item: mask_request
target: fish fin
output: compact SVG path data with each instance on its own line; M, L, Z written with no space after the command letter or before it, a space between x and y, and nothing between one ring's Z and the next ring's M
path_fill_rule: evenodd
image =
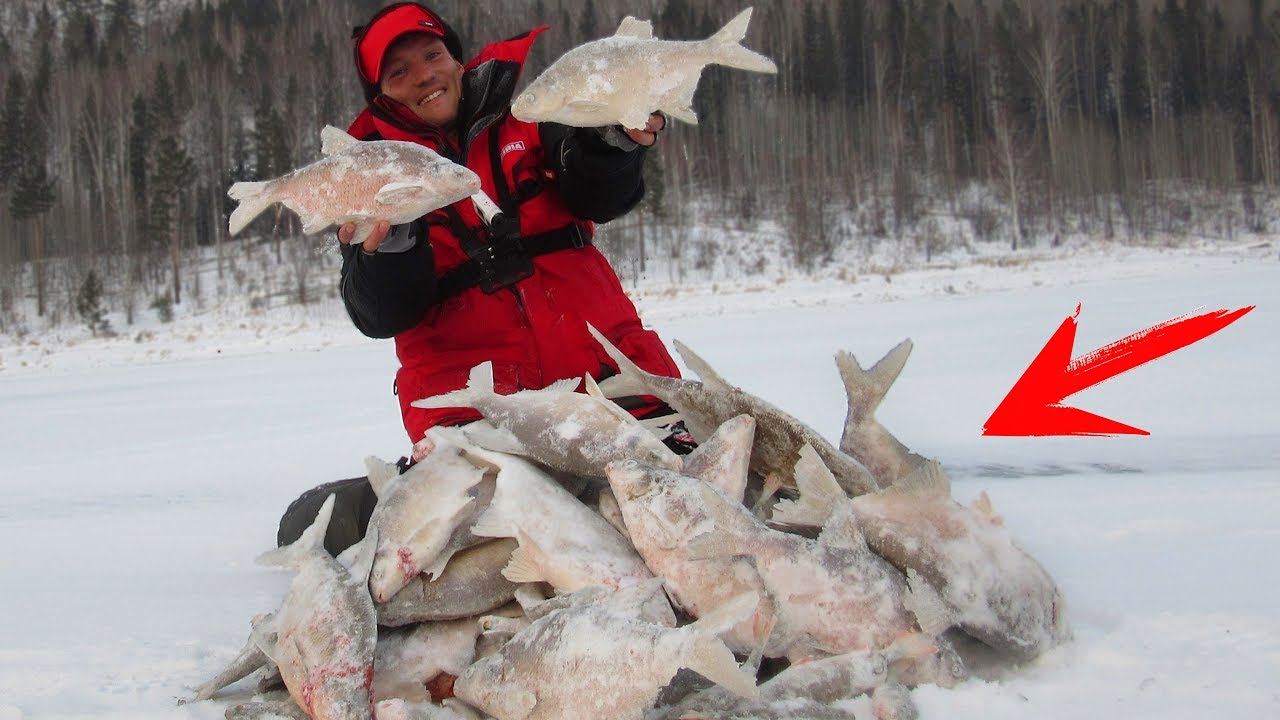
M970 508L981 517L993 525L999 526L1003 525L1003 518L995 511L989 496L985 490L981 490L977 498L970 504Z
M692 108L691 103L673 107L670 105L660 108L666 115L691 125L698 125L698 119L696 113Z
M745 37L753 8L748 7L727 23L723 28L706 40L711 47L712 62L737 69L774 74L778 69L772 60L739 44Z
M836 547L859 551L867 550L868 546L864 535L856 520L851 503L844 502L836 505L830 516L826 521L817 539L818 543L830 547Z
M240 202L229 218L229 235L234 236L244 229L247 225L267 208L277 201L268 191L269 182L265 181L257 182L244 181L235 183L228 189L228 196Z
M906 659L913 659L938 653L939 648L932 643L932 638L921 632L903 631L884 651L885 655L889 662L894 662Z
M342 563L347 569L350 576L350 582L357 585L367 585L369 576L375 559L378 542L379 532L377 526L370 526L366 531L364 538L359 542L349 548L352 552L347 562Z
M274 663L279 663L276 659L278 655L278 643L279 621L276 615L272 613L259 616L254 618L251 624L250 641L259 648L264 655Z
M589 373L583 375L583 380L586 392L586 394L599 400L606 409L624 423L630 424L638 422L635 417L628 412L619 405L610 401L600 389L593 377Z
M631 16L627 16L622 21L618 29L615 33L615 37L627 37L639 39L654 39L651 21L645 20L639 20Z
M950 613L935 589L913 569L909 568L906 573L908 588L903 605L916 617L916 621L924 635L930 638L938 637L951 626Z
M471 529L472 534L478 537L491 537L498 538L514 536L514 529L497 504L497 497L495 493L495 499L491 504L475 521Z
M704 384L713 385L718 385L728 388L733 387L702 358L678 340L673 340L673 344L678 353L688 366L697 374Z
M446 548L446 550L442 551L430 565L424 568L422 572L429 575L431 580L435 580L440 578L446 568L448 563L457 552L457 548Z
M607 104L593 100L585 99L575 99L566 103L567 107L571 108L575 113L591 114L595 114L599 113L608 107Z
M910 472L880 492L886 495L901 495L926 500L942 500L951 498L951 489L950 482L940 462L936 460L927 460L920 463Z
M538 559L541 555L540 548L524 533L517 531L518 547L513 551L509 561L502 571L502 576L514 583L528 583L541 582L546 580L545 574L541 570Z
M310 554L316 552L324 552L323 544L336 499L336 494L330 494L324 501L313 522L294 543L264 552L255 559L259 565L289 567L296 567Z
M712 530L690 538L686 545L686 556L691 560L706 560L734 556L740 554L739 550L733 546L726 534L720 531Z
M670 116L689 124L694 125L698 124L698 118L692 107L700 78L701 72L690 72L679 85L675 87L665 99L660 108L664 112Z
M189 700L179 700L180 704L210 699L220 690L237 682L270 663L270 659L256 642L251 634L245 646L223 671L207 682L195 689L193 698ZM257 618L255 622L271 622L275 616L269 614Z
M369 456L364 460L368 479L375 495L382 498L391 482L400 476L399 466L392 463L388 463L375 456Z
M524 445L513 432L506 428L499 427L484 423L469 423L463 430L465 437L480 449L495 451L516 455L527 455L527 450ZM464 450L465 455L470 450Z
M754 698L758 693L754 675L743 670L738 664L733 653L718 637L753 616L761 598L755 591L748 591L732 598L704 615L686 628L695 635L692 659L687 667L740 696Z
M378 190L374 197L375 202L385 205L398 205L412 203L422 196L425 190L421 183L411 182L392 182L384 185Z
M494 388L493 369L491 361L484 361L471 369L466 387L435 396L416 400L410 404L414 407L429 408L452 407L473 407L472 403L483 397L494 394Z
M846 351L837 351L836 356L836 363L849 400L849 409L852 414L856 407L860 419L871 417L879 406L890 388L899 376L913 348L912 340L908 337L892 349L871 368L864 370L853 354Z
M580 378L574 377L557 380L542 388L520 390L519 393L542 394L569 393L575 393L578 387L581 382Z
M618 366L619 373L606 379L601 387L608 397L620 397L634 395L652 394L646 379L652 375L640 368L591 324L587 323L587 330L600 344L608 355Z
M360 141L341 129L331 125L326 125L321 131L321 151L323 155L330 156L348 150Z
M837 503L847 497L834 476L809 443L805 443L799 452L800 457L795 466L795 479L801 496L794 500L782 500L774 505L771 520L776 523L797 526L821 527L831 515Z
M721 423L715 432L684 458L682 473L698 478L721 489L726 496L742 504L749 471L749 461L755 433L756 422L750 414L742 414Z

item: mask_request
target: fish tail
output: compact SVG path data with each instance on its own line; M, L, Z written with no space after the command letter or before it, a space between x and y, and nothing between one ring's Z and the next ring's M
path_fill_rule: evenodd
M809 443L805 443L800 452L800 458L795 467L795 477L801 496L794 500L782 500L775 504L772 517L773 522L798 526L821 527L830 516L835 506L845 495L835 478Z
M261 565L289 567L296 567L309 554L316 552L324 552L324 542L337 495L330 494L323 503L313 522L294 543L265 552L256 558L256 562Z
M626 356L591 324L587 322L587 329L591 334L601 345L610 358L618 365L619 374L603 380L600 384L602 392L608 397L619 397L652 394L645 380L648 374Z
M719 637L740 623L752 618L759 601L759 595L754 592L747 592L733 598L710 612L687 628L694 635L692 654L688 667L737 695L745 697L756 697L758 693L754 675L739 666L732 652Z
M277 201L267 191L269 182L236 182L228 189L228 196L240 203L231 214L229 224L229 232L231 236L235 236L268 207Z
M494 380L492 362L486 361L474 367L470 372L468 382L465 388L435 396L412 401L411 406L422 408L475 407L471 404L482 398L494 394Z
M906 339L891 350L869 370L864 370L853 355L845 351L836 352L836 363L847 394L849 413L848 421L864 422L874 417L874 413L901 372L910 354L913 345L911 339Z
M741 45L746 33L752 10L749 6L706 41L711 45L711 50L715 63L739 69L765 73L777 73L777 68L772 60Z

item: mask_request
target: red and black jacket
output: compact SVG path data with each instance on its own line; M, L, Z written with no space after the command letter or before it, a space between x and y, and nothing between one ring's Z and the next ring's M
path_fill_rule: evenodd
M634 307L605 257L589 241L595 222L606 222L632 209L643 195L643 147L625 152L605 142L598 130L520 122L507 111L534 33L489 46L465 67L458 136L454 139L416 121L409 109L378 96L352 124L349 132L357 138L416 141L472 169L481 177L483 190L517 221L523 238L572 236L576 241L533 256L528 276L498 290L455 282L479 248L489 243L488 230L468 200L437 210L414 224L420 240L405 252L368 254L344 245L340 293L356 327L370 337L395 337L400 367L397 386L406 431L415 443L430 426L471 421L480 415L464 408L414 409L410 402L464 387L472 367L484 361L493 362L496 391L502 394L541 388L559 379L591 374L598 378L616 369L585 328L588 321L648 372L678 377L678 368L656 334L643 328ZM650 403L633 411L642 415L658 403Z

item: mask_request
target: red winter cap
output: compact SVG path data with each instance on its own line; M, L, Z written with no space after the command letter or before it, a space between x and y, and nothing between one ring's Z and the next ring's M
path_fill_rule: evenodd
M355 52L358 71L365 81L374 84L378 83L384 56L389 46L398 38L408 33L423 32L446 41L447 47L452 34L448 26L437 16L425 7L415 3L404 3L387 7L373 18L370 23L362 28L356 38ZM448 47L453 55L454 48Z

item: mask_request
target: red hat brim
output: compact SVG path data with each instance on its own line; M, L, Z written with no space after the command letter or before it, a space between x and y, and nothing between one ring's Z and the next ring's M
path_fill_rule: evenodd
M384 57L387 50L394 41L405 34L421 32L443 39L446 32L445 25L440 19L420 5L406 4L394 8L377 18L365 28L357 43L356 52L360 74L369 83L378 83Z

